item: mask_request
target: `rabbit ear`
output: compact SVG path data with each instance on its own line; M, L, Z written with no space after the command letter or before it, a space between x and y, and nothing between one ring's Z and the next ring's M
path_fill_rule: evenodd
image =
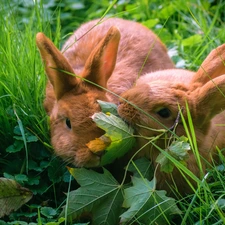
M103 87L106 87L107 82L111 75L114 69L116 61L118 48L120 39L120 34L119 30L115 27L111 27L108 31L104 38L96 47L91 53L87 60L85 64L84 71L82 72L82 76L90 81L99 85Z
M51 40L46 37L43 33L38 33L36 36L36 42L45 65L45 70L48 77L50 81L53 86L55 95L57 100L61 98L63 95L65 93L72 89L76 84L77 82L76 78L68 73L73 73L73 70L66 59L62 54L54 45Z
M225 44L223 44L210 52L210 53L205 60L204 60L199 69L195 75L192 80L192 83L195 84L199 83L204 84L208 82L210 80L221 75L225 74Z
M191 95L192 101L196 102L195 103L195 112L191 112L194 113L195 123L202 127L203 126L209 124L210 120L215 116L225 110L225 74L207 82L206 84L192 92L192 97Z

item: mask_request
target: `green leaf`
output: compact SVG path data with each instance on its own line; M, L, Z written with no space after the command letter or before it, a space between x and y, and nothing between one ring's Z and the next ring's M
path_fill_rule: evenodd
M124 190L125 195L124 200L123 206L129 209L121 215L121 224L129 224L133 221L137 221L145 224L167 224L168 219L175 214L179 214L182 212L178 208L175 203L175 199L166 196L166 191L161 191L155 190L155 180L150 181L141 178L133 177L132 180L133 186L128 188Z
M48 166L48 174L49 178L53 183L57 183L61 182L64 174L66 170L65 168L65 170L63 169L59 166L61 161L59 160L61 159L55 158L53 159L52 159Z
M38 140L39 139L27 130L21 129L21 126L18 126L18 125L14 127L14 134L16 134L16 136L14 136L14 139L23 141L24 139L24 137L26 137L26 141L29 142L37 142Z
M9 215L12 211L16 211L18 209L24 204L30 200L32 196L32 193L27 189L18 184L16 181L4 178L0 178L0 208L1 206L0 214L0 218L6 215Z
M160 9L159 17L163 19L167 19L171 16L176 12L176 9L173 4L169 4L168 6L165 5L162 9L161 11Z
M59 218L57 222L49 222L44 225L58 225L64 222L65 224L65 218L61 218L63 217ZM74 225L76 225L75 223ZM84 223L83 225L85 225Z
M155 24L156 26L159 22L159 19L157 18L153 18L155 19L150 19L143 22L141 23L150 29L154 27L155 27Z
M133 173L133 176L138 177L143 177L150 180L153 176L153 174L154 168L153 170L151 161L144 157L143 157L136 160L129 166L128 170Z
M32 185L38 185L40 182L40 176L37 176L33 177L28 177L28 181L27 184Z
M33 161L34 160L29 160L28 167L29 165L28 169L29 167L29 170L34 170L40 172L44 169L42 168L44 167L38 166L37 162Z
M54 217L57 213L56 210L50 207L42 207L40 211L42 215L43 215L48 218L53 218L53 215Z
M6 152L13 153L18 152L23 149L24 145L25 144L21 141L15 140L15 141L12 146L11 144L7 149L6 147Z
M6 173L3 173L3 175L5 178L14 180L14 176L10 174Z
M37 142L38 140L38 138L36 136L32 135L27 135L26 139L28 143L29 142Z
M221 198L223 199L218 199L217 204L220 209L223 210L225 209L225 199Z
M31 225L27 223L28 222L20 221L15 221L11 222L8 222L8 225Z
M69 169L70 172L76 180L80 185L81 187L74 191L68 193L68 203L65 207L61 215L61 216L66 217L65 213L67 209L69 218L73 220L82 217L83 213L91 215L92 225L99 225L104 224L113 225L118 224L119 216L121 212L122 201L122 194L121 187L118 183L108 171L104 169L103 175L94 171L81 168L77 169Z
M16 176L15 174L15 179L18 183L22 184L26 181L28 181L28 179L27 175L21 174L17 174Z
M191 148L190 149L190 145L187 141L189 140L186 137L182 136L183 137L179 137L177 140L173 141L171 145L166 150L166 152L170 155L176 160L180 162L185 165L186 163L186 161L189 156L188 152ZM167 173L171 173L173 170L175 165L174 164L167 156L162 153L160 153L156 159L156 162L160 164L160 170Z
M168 173L172 173L174 167L174 163L170 160L162 153L160 153L156 159L156 162L160 164L160 171Z
M182 41L182 45L185 46L192 46L197 44L201 42L202 40L202 36L198 34L196 34L194 35L189 37L183 40Z
M118 116L117 107L117 105L113 103L103 101L99 100L96 101L99 103L99 104L101 108L101 111L104 113L112 113L113 115Z
M184 140L184 141L180 138L176 141L175 141L168 147L169 151L173 157L179 161L182 161L187 159L189 155L188 156L188 152L191 148L190 149L190 144Z
M29 133L25 133L26 141L28 143L33 142L37 142L38 140L38 138L36 136L32 135ZM23 141L24 139L24 137L22 136L13 136L14 138L15 139L19 141Z
M0 225L7 225L9 223L4 222L6 221L0 220Z
M20 128L17 124L14 128L14 134L21 136L22 135L21 132Z
M93 121L97 124L98 127L106 131L105 135L102 135L111 140L111 142L109 146L105 148L106 152L102 157L101 160L101 165L105 165L110 163L114 161L117 158L121 157L132 148L135 143L135 139L133 135L133 128L129 126L120 118L110 113L104 114L106 113L100 112L99 113L95 113L92 117Z
M91 223L75 223L77 224L73 224L76 225L89 225Z

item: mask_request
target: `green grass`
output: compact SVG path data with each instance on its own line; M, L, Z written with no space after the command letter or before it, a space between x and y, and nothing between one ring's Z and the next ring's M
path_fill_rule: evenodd
M24 127L28 127L31 131L40 136L40 138L47 138L46 116L43 110L42 103L45 82L45 78L43 75L43 70L35 44L35 34L41 25L36 24L34 17L32 17L27 25L22 29L20 29L20 24L16 21L20 20L9 5L1 9L1 43L1 53L0 57L1 65L1 75L0 79L1 87L1 122L2 126L1 133L1 142L3 147L7 147L12 142L13 134L13 129L20 119Z
M185 1L180 0L168 1L150 1L146 0L136 1L118 1L110 8L108 1L81 1L75 4L72 0L34 3L30 0L22 1L11 1L5 0L0 3L0 122L0 176L15 179L24 186L32 190L34 194L33 200L23 207L17 212L3 219L10 222L22 220L36 223L38 217L39 224L53 221L57 224L57 217L61 210L61 206L65 203L65 197L63 193L67 192L68 186L75 187L75 182L70 184L70 178L62 162L53 155L50 145L48 118L45 113L42 104L44 95L46 79L43 66L35 42L35 36L37 32L42 31L53 40L58 47L62 45L68 35L83 22L104 16L121 17L141 22L154 31L163 41L173 53L173 60L179 66L193 70L197 69L203 60L212 49L224 42L225 38L225 5L222 1L214 4L207 1ZM201 224L208 225L225 224L225 203L224 166L213 165L209 172L207 181L203 179L198 181L198 188L194 194L178 201L177 205L181 208L182 214L169 223L172 224ZM192 128L189 132L197 157L199 157ZM224 155L220 155L221 164L225 164ZM184 169L184 174L190 174L190 171ZM56 212L55 216L50 215L52 211Z

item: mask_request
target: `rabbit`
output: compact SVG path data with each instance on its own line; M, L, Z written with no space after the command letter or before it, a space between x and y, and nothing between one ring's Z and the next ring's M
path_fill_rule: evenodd
M157 129L174 128L175 134L179 136L186 135L184 127L180 119L174 127L181 108L183 108L182 113L187 122L187 117L186 102L191 114L196 135L198 150L201 156L201 163L203 172L209 167L211 163L217 160L218 153L216 147L220 149L225 148L225 97L223 93L225 93L225 43L210 52L197 71L197 72L181 69L170 69L148 73L138 79L135 86L121 94L120 103L118 107L118 114L126 121L134 126L138 136L137 141L137 148L133 153L145 145L147 145L140 152L136 152L136 158L144 156L151 160L155 169L155 175L157 182L156 188L165 190L169 193L175 193L176 188L182 196L193 192L196 182L190 178L191 187L176 167L171 174L160 171L159 165L157 164L156 159L160 152L156 146L147 143L146 137L153 137L159 135ZM201 175L198 164L193 152L191 150L187 162L187 168L200 179ZM165 141L165 135L155 142L162 149L166 149L167 145Z
M168 55L166 47L154 33L139 23L117 18L111 18L103 20L94 20L86 23L80 26L65 43L60 52L48 38L42 33L36 34L36 43L45 66L45 71L49 80L46 87L46 96L44 102L44 106L47 113L50 117L51 141L55 153L69 163L71 163L78 167L98 167L100 163L101 157L104 152L96 154L92 153L86 145L90 141L104 134L104 131L96 126L90 117L95 113L101 111L100 107L97 100L119 103L118 96L133 86L138 78L144 74L155 71L174 68L174 64Z

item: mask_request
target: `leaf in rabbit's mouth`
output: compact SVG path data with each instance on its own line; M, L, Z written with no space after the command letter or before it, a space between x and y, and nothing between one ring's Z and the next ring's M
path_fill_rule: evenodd
M119 117L116 110L115 110L117 106L115 104L99 101L99 103L102 109L102 112L95 113L92 117L93 120L99 128L103 129L106 133L102 136L93 140L86 144L93 153L97 154L105 150L105 152L102 156L100 165L102 166L108 164L112 162L117 158L119 158L126 154L130 150L131 150L135 143L135 139L133 135L134 129L130 126Z
M86 144L86 145L92 152L97 154L105 150L111 143L111 139L108 137L104 135L100 136L102 137L96 138L96 139L91 141Z

